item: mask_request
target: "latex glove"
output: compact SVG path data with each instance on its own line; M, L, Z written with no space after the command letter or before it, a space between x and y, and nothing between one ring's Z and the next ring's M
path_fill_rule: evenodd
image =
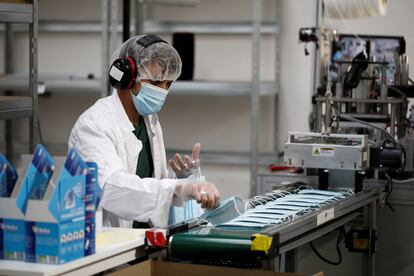
M187 180L182 180L178 182L175 191L175 195L183 201L187 201L191 199L195 199L199 203L200 203L202 208L213 209L218 206L219 202L220 195L218 190L215 184L208 182L198 182Z
M200 160L199 159L201 149L201 145L200 143L196 143L193 148L192 152L192 156L185 155L184 158L179 154L177 152L175 155L175 160L171 159L169 163L175 174L177 178L186 178L195 173L197 168L199 168L200 164Z

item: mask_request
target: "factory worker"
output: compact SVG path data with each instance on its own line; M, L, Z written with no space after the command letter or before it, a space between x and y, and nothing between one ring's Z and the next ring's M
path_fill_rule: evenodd
M166 227L171 205L180 205L191 199L196 199L203 208L213 208L218 205L219 193L214 183L193 181L191 175L199 164L198 158L200 149L199 144L195 145L192 156L181 157L178 153L170 163L176 177L168 178L169 174L161 126L157 114L163 106L171 83L179 77L182 65L180 57L174 48L155 35L132 37L121 45L115 53L116 59L109 69L109 80L114 89L113 95L99 100L80 116L72 130L69 140L69 147L75 147L86 161L92 161L98 163L99 182L103 189L101 203L103 210L103 225L113 227Z

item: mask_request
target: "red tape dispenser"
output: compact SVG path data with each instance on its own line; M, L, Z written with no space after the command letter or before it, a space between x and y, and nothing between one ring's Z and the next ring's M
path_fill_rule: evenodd
M165 229L161 229L153 228L146 231L146 238L148 246L155 247L163 247L161 248L167 247L167 243L168 243L166 238L167 234L167 230Z

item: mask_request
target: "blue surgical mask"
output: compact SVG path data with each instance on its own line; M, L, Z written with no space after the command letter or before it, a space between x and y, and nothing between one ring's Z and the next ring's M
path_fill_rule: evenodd
M142 82L141 87L139 93L135 96L131 90L131 94L134 104L134 105L138 112L143 116L151 115L159 112L165 101L168 91L162 88L152 85L148 83Z
M209 221L212 225L218 225L229 221L239 216L245 212L245 204L244 200L236 196L228 198L220 203L220 204L216 209L210 210L205 211L200 217L200 221L205 220Z

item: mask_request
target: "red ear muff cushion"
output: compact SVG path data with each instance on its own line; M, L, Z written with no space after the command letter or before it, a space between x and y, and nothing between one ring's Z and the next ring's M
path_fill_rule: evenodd
M136 77L137 77L137 70L135 61L129 55L127 58L128 62L129 60L131 71L131 78L129 83L127 87L127 89L129 89L134 85Z
M137 74L137 68L134 59L130 57L116 59L111 66L109 72L109 81L112 87L119 89L130 89L134 85Z

